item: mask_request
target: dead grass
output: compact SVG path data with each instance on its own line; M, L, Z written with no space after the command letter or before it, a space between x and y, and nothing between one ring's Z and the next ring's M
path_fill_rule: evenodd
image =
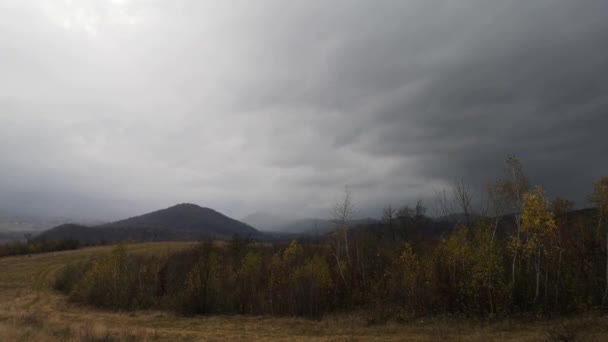
M431 341L444 340L467 341L608 341L608 317L590 314L568 319L543 320L531 322L517 321L503 321L490 324L484 321L460 320L442 317L426 320L413 321L404 325L392 322L382 325L368 326L363 315L331 315L320 321L293 318L234 316L220 316L187 318L164 312L144 312L116 313L75 306L66 302L64 297L51 290L50 286L54 273L67 263L109 251L112 246L104 246L71 251L56 252L36 255L0 258L0 341L236 341L311 341ZM192 243L169 242L136 244L128 245L128 251L134 253L158 253L166 249L174 250L189 247Z

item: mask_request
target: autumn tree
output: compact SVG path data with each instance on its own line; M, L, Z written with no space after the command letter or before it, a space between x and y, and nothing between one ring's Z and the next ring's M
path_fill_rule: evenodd
M395 286L397 291L401 296L402 306L415 310L420 308L424 299L421 290L425 285L425 272L423 264L419 257L414 251L410 243L405 243L403 249L396 262L396 279Z
M554 286L554 306L558 307L562 275L562 265L563 255L565 251L564 239L563 236L565 235L568 222L567 217L568 213L572 211L574 207L574 202L563 198L557 197L551 202L551 209L555 217L557 228L556 235L557 233L557 244L555 248L557 252L556 269L556 280Z
M435 191L435 195L433 208L433 212L436 218L448 221L452 219L453 214L455 213L454 202L455 201L451 200L446 189L445 188L440 191Z
M513 213L514 221L516 228L516 234L512 242L512 252L511 285L515 290L516 272L517 261L521 246L521 215L523 204L523 195L528 192L530 187L530 183L528 178L523 171L523 166L519 159L512 155L508 155L505 161L505 165L503 178L498 180L492 187L495 194L506 207Z
M93 260L90 268L81 281L77 290L72 295L73 299L86 301L100 306L115 309L127 309L130 305L131 299L129 295L129 290L133 277L128 271L128 264L126 248L124 245L118 245L107 255L97 259Z
M479 292L481 297L486 297L487 301L488 314L492 315L496 313L498 309L498 305L497 300L503 293L504 284L503 279L502 252L498 242L494 238L494 227L482 221L476 221L473 231L472 244L473 242L473 262L472 277L474 286Z
M599 239L600 232L605 224L606 217L608 213L608 177L603 177L594 184L594 189L593 193L591 197L592 203L596 206L598 214L597 234ZM602 297L602 306L606 305L608 298L608 228L606 231L606 283L603 299Z
M357 211L354 205L349 187L345 186L342 199L335 204L332 213L333 222L336 228L330 237L330 249L336 262L336 266L339 270L340 276L344 283L345 289L349 289L349 281L353 281L353 263L349 247L349 225Z
M460 225L453 231L445 242L444 249L442 256L445 260L445 265L447 266L448 282L449 288L452 290L454 303L459 310L467 312L470 307L470 300L473 296L473 290L472 283L473 279L472 275L473 263L473 249L469 237L469 230L465 225Z
M292 286L294 291L294 305L295 313L311 317L320 317L325 309L332 285L332 280L329 266L325 259L316 253L313 257L306 261L304 265L293 270L291 277Z
M544 191L541 186L536 186L535 191L523 194L523 206L521 222L521 233L525 235L525 242L523 246L523 252L525 256L533 257L536 275L536 282L534 300L535 304L539 298L541 269L541 262L551 254L551 242L556 238L557 227L553 212L549 210L549 202L545 195ZM514 244L518 242L513 241Z
M386 224L391 232L393 241L395 241L396 237L394 221L397 212L393 207L389 205L389 206L383 209L382 221Z
M492 238L493 240L496 236L500 221L502 217L509 213L509 205L500 182L491 183L486 186L487 200L487 211L490 217L492 217L494 223L493 228Z
M333 212L333 220L336 227L341 233L343 237L344 241L344 247L345 251L346 259L348 263L349 267L352 267L352 261L349 250L348 236L349 224L353 218L356 213L356 210L352 200L351 192L348 186L345 186L343 198L334 205Z
M214 300L216 299L214 292L215 288L214 285L218 270L218 256L213 250L213 246L211 242L206 242L201 246L200 256L187 276L186 283L184 303L184 308L187 313L209 313L213 311Z
M472 206L472 194L464 179L460 179L453 184L452 190L455 203L459 210L464 214L465 218L465 222L464 222L469 229L469 236L472 228L471 222Z
M260 285L262 274L261 272L262 262L261 256L257 253L250 250L242 259L237 273L238 289L238 308L241 313L254 312L259 290L260 292Z
M274 254L271 261L270 270L269 288L270 294L270 303L273 313L293 312L295 298L294 293L294 289L292 281L294 272L303 264L303 247L294 240L285 249Z

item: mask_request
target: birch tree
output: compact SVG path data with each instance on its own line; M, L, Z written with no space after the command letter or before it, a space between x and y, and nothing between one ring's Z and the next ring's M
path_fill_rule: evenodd
M537 186L534 191L524 194L523 199L523 207L521 221L521 232L527 236L523 247L524 255L534 258L534 263L536 275L536 281L534 301L536 303L539 297L540 289L541 265L542 261L546 259L550 251L551 240L556 236L557 226L554 217L553 212L549 210L549 202L545 195L544 191L541 186Z
M513 288L515 287L516 275L516 268L518 256L521 246L521 214L523 203L523 195L529 191L530 183L528 178L523 171L523 166L519 160L514 155L508 155L505 161L504 178L497 182L496 187L502 197L510 210L512 211L516 228L516 234L512 246L513 257L512 260L511 281Z
M551 205L552 206L552 210L556 219L557 228L557 260L556 279L554 293L554 306L557 307L559 302L560 291L562 270L562 259L565 248L564 250L563 232L565 231L567 223L567 214L574 209L574 202L559 197L554 199Z

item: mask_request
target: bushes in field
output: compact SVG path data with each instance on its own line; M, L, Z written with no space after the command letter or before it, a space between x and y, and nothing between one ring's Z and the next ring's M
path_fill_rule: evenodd
M15 255L24 255L49 252L65 250L72 250L81 247L80 241L69 239L68 240L50 241L45 241L43 240L39 241L33 240L9 242L4 244L0 244L0 257Z
M71 293L75 286L84 276L87 270L90 266L88 262L84 262L80 262L70 263L63 268L56 276L54 284L55 289L64 293Z
M285 250L280 249L275 253L272 247L244 244L238 252L230 244L242 243L236 240L225 246L217 246L209 242L201 244L195 248L162 256L127 254L124 246L118 245L108 255L83 262L69 264L57 274L54 288L67 294L72 301L109 309L120 310L155 308L170 309L186 315L201 314L262 314L297 315L317 317L326 311L332 288L332 277L328 263L318 252L305 257L303 248L294 241Z
M70 299L77 302L81 302L104 308L119 310L142 309L150 308L158 305L161 269L166 264L161 256L127 256L125 245L119 245L113 249L111 253L105 256L92 260L70 264L60 271L55 279L54 288L69 295Z

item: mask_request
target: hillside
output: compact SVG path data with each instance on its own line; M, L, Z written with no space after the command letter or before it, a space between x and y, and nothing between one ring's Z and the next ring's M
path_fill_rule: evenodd
M236 235L245 238L260 238L263 234L248 225L224 215L210 208L205 208L192 204L180 204L171 207L146 214L98 226L91 227L69 224L59 226L41 233L37 238L41 240L52 240L73 239L89 243L122 241L127 240L150 241L193 240L208 239L226 239Z
M314 218L290 219L278 215L262 212L256 212L243 218L242 221L262 232L271 232L282 236L317 235L323 235L332 231L335 227L334 221L330 219ZM353 220L349 222L349 226L354 227L372 223L375 221L369 217L363 219Z

